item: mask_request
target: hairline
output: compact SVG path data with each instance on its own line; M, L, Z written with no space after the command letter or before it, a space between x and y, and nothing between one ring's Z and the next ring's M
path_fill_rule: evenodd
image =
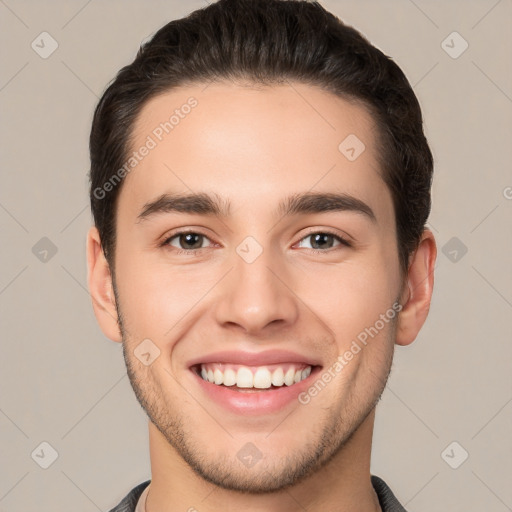
M385 176L390 173L389 164L385 159L388 136L386 126L382 121L380 113L376 106L369 100L350 92L338 91L324 82L320 79L316 80L309 79L303 80L293 77L289 79L285 76L256 78L248 73L239 73L234 76L224 76L207 79L202 78L196 79L186 78L160 90L156 89L140 103L128 128L124 145L124 160L136 146L136 141L139 135L137 129L140 125L141 117L149 103L159 98L179 90L185 91L190 87L205 85L205 88L213 84L231 84L237 87L259 90L289 85L290 82L314 87L333 96L361 109L367 116L370 122L370 129L374 136L375 148L375 158L378 166L374 169L379 175L390 193L392 201L393 217L396 238L395 242L398 256L400 277L404 281L407 269L403 267L401 259L398 227L396 223L398 219L393 192L385 181ZM115 268L115 260L117 241L118 202L127 176L121 178L120 185L116 187L114 200L112 205L113 219L113 230L110 251L109 266Z

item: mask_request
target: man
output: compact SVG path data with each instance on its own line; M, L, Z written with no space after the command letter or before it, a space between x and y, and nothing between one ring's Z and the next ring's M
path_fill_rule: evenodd
M122 344L130 383L148 417L152 478L134 488L113 511L165 512L184 511L405 511L384 481L369 472L375 409L389 376L395 344L412 344L427 317L432 293L436 245L432 232L424 227L430 211L433 158L423 133L421 112L414 93L398 66L355 31L313 2L273 0L221 0L161 28L141 49L133 63L123 68L105 92L96 109L91 132L91 203L95 224L88 233L89 285L98 322L107 337Z

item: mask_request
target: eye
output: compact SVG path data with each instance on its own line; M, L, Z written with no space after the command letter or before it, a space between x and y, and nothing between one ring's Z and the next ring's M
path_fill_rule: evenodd
M174 234L165 240L162 244L162 246L169 246L174 248L178 250L178 252L188 252L204 248L202 243L206 240L210 240L207 236L200 233L190 231L182 231Z
M174 251L181 255L187 253L194 254L194 251L204 249L208 247L203 245L205 241L211 241L207 236L201 233L193 231L183 231L175 233L166 239L161 245L163 247L172 247ZM318 231L310 233L301 239L298 246L317 252L328 252L329 250L341 245L351 247L351 243L339 235L328 231ZM303 241L310 239L310 247L305 246Z
M304 247L303 241L309 239L311 240L310 247L305 247L316 252L326 252L334 247L335 247L334 242L338 241L338 245L342 245L350 247L351 245L346 239L334 233L333 233L327 231L311 232L299 242L299 247Z

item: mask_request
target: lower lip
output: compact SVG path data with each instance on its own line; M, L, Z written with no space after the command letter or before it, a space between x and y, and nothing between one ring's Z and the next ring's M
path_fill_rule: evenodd
M317 366L313 368L311 374L305 379L290 386L285 385L279 388L253 391L246 392L242 391L237 391L231 387L210 383L191 370L191 372L199 382L199 385L209 398L231 412L247 415L259 415L273 413L282 409L291 403L295 402L299 404L298 397L300 393L305 391L311 384L313 378L321 368Z

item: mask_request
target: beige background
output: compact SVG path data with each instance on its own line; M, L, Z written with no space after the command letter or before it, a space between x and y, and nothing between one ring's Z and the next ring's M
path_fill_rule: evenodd
M96 324L86 286L85 236L91 221L87 197L88 139L93 109L102 91L118 69L133 59L139 43L168 21L205 5L205 1L45 1L0 0L0 51L3 59L0 78L1 134L0 225L3 251L0 272L1 357L0 433L0 512L105 511L115 505L132 487L150 476L146 417L134 397L126 375L120 345L106 339ZM511 373L512 253L511 221L512 217L512 69L512 4L511 0L435 1L420 0L366 1L324 0L323 5L357 28L402 67L420 99L436 164L430 225L437 238L439 253L432 307L427 323L413 346L397 349L393 372L377 413L372 472L384 478L410 512L476 511L497 512L512 510L512 380ZM45 30L59 43L56 51L44 60L30 45ZM441 43L456 30L470 45L456 60L446 53ZM48 442L59 455L50 467L42 469L38 463L50 460L52 449L40 443ZM454 52L461 49L462 39L447 39ZM57 252L40 253L47 245L50 239ZM456 469L449 467L461 462L465 450L470 457Z

